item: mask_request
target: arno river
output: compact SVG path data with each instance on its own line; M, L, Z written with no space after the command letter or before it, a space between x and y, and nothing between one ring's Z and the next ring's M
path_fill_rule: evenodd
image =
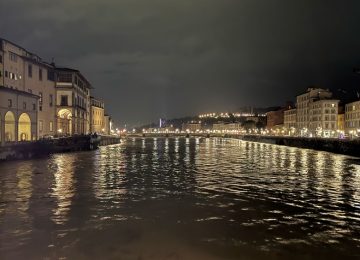
M54 155L50 158L25 161L0 163L0 259L238 259L344 259L360 257L360 159L316 151L226 139L169 138L147 139L126 139L119 145L103 147L95 151Z

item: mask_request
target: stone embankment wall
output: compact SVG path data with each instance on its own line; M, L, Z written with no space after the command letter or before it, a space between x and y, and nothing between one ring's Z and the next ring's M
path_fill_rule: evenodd
M228 137L237 138L241 139L245 141L249 141L267 143L302 148L318 150L347 155L353 156L360 157L360 140L350 140L338 139L316 138L288 137L268 136L250 135L246 135L242 136L226 136Z
M95 137L88 135L84 135L82 136L76 136L53 139L45 140L41 140L33 142L27 142L0 146L0 161L9 160L24 159L28 159L45 156L55 153L60 153L80 151L84 151L97 149L99 146L104 145L116 144L120 143L120 137L105 136L101 136Z

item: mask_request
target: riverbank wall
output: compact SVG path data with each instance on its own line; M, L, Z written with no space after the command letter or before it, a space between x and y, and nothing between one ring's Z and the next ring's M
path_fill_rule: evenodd
M120 143L120 138L111 136L98 136L96 137L88 135L84 135L82 136L76 136L59 138L44 140L40 140L32 142L10 143L0 147L0 161L16 160L25 159L29 159L47 156L51 154L81 151L85 151L94 150L101 146L116 144Z
M246 141L266 143L301 148L310 149L330 152L334 153L347 155L351 156L360 157L360 140L331 139L327 138L317 138L295 137L270 136L252 135L241 135L243 136L235 135L225 135L225 137L232 138L240 139Z

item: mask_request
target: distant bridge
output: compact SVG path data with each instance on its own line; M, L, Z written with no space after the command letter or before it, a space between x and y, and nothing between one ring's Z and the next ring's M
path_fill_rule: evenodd
M127 132L126 137L160 137L158 138L165 137L202 137L206 138L215 137L229 137L240 138L244 135L236 134L214 133L195 133L197 132L191 133L183 133L179 132L177 133L128 133Z

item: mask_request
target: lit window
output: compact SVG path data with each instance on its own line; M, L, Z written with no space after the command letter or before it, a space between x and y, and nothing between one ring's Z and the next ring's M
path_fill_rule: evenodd
M43 122L41 119L39 122L39 131L43 131Z

